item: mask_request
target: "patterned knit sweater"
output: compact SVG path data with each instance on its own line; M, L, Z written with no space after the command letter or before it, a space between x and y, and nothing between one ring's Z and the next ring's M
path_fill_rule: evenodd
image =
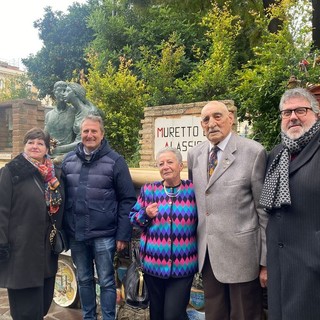
M158 181L152 184L148 183L143 186L138 199L130 214L131 223L141 228L142 232L140 240L140 254L144 272L155 277L164 278L174 277L175 278L191 276L198 271L196 234L197 226L197 213L193 183L189 180L182 180L181 185L172 189L170 188L164 189L162 181ZM146 207L154 202L158 203L158 213L156 217L151 220L146 213ZM177 194L176 197L170 197L167 192Z

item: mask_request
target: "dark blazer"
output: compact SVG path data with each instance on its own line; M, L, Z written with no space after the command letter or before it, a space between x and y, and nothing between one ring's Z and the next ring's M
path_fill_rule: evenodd
M259 205L259 201L265 172L266 160L266 152L262 146L255 141L237 136L233 132L213 174L209 181L207 174L209 142L205 141L190 150L188 154L188 162L189 174L192 178L195 190L198 213L198 246L199 268L201 272L204 262L207 249L208 250L211 266L215 276L221 283L236 283L252 281L258 277L260 265L266 265L265 229L267 222L267 215Z
M273 320L320 320L320 315L320 131L290 164L289 171L289 182L292 205L271 211L267 231L267 257L268 279L268 297L269 317ZM268 163L269 166L282 147L280 144L269 155Z
M10 258L0 262L0 287L15 289L29 288L42 286L44 278L53 277L57 271L57 266L58 256L52 253L49 241L49 233L51 225L43 192L39 188L34 179L35 176L44 185L43 179L36 168L20 154L0 170L0 245L4 245L9 244L9 248ZM57 220L57 227L61 227L63 208L63 203L55 217ZM63 185L59 185L59 190L64 200L64 192ZM59 180L60 171L57 168L56 173Z

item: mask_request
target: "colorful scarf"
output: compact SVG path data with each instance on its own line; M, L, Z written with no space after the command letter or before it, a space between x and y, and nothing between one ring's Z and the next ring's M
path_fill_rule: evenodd
M30 157L23 153L23 156L33 165L37 168L44 180L45 184L45 198L48 209L50 214L55 214L59 209L60 204L62 203L62 199L58 187L60 183L55 175L54 165L52 161L47 154L45 157L44 164Z

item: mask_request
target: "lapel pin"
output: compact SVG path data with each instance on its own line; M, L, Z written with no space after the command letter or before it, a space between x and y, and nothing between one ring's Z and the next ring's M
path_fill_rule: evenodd
M230 163L230 162L228 158L227 158L223 160L223 167L224 169L231 164Z

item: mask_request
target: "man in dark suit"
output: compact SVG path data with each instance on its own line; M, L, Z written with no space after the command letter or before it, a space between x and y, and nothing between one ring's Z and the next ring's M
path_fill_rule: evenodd
M261 285L265 287L266 275L265 229L267 222L267 215L263 209L258 207L265 172L266 160L266 152L260 144L252 140L241 137L231 131L235 116L229 112L225 104L218 101L212 101L203 107L201 114L201 124L208 140L192 148L188 154L188 161L189 175L194 184L198 213L198 247L199 269L202 273L205 298L205 314L207 320L261 320L263 316ZM214 146L217 153L212 162L210 152Z
M268 169L260 202L269 211L269 221L267 229L268 300L268 317L273 320L318 320L320 316L320 212L319 204L320 194L320 123L318 119L319 105L315 97L306 90L301 88L295 88L286 91L283 95L280 102L281 126L281 144L275 147L271 152L268 159Z

